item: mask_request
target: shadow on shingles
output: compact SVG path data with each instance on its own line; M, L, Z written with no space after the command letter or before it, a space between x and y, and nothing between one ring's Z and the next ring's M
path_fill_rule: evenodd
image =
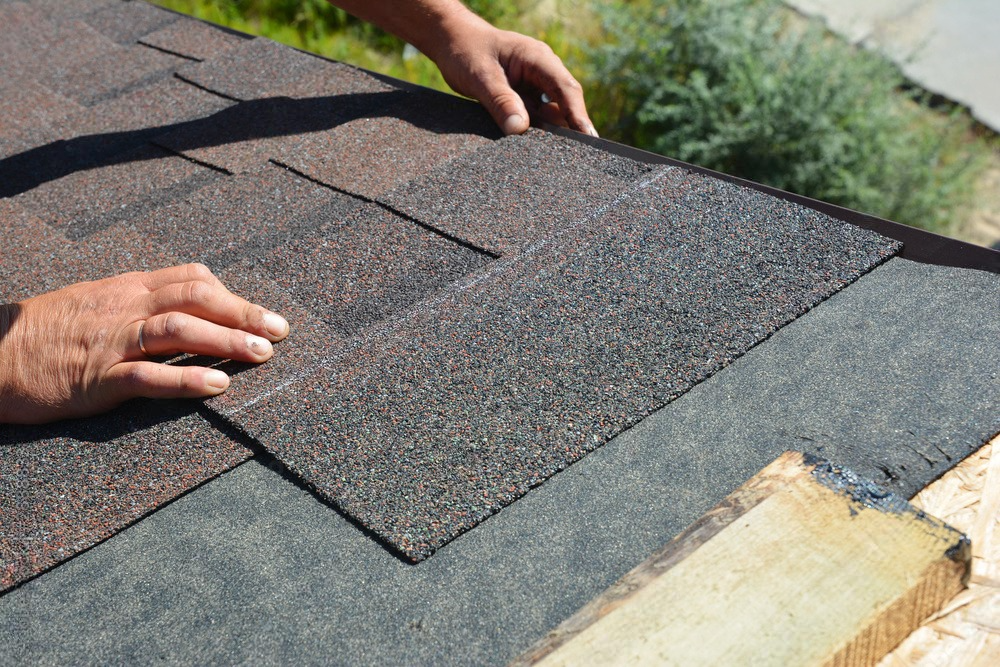
M241 142L323 131L362 117L391 116L436 133L457 133L469 131L468 123L455 123L452 114L430 114L426 99L421 101L419 93L397 91L349 94L300 99L277 97L244 101L204 118L134 130L87 135L53 142L0 160L0 197L10 197L78 171L114 165L143 158L133 153L127 155L122 152L169 134L171 150L178 152Z
M284 481L309 494L319 502L333 510L364 535L379 545L399 562L408 566L416 567L421 564L412 560L394 544L385 540L354 517L341 509L337 504L320 493L293 470L263 447L259 442L213 410L203 407L200 411L201 415L215 428L236 442L244 446L254 454L254 460L278 475Z
M81 419L71 419L43 425L6 425L0 431L0 448L3 448L61 438L66 438L82 442L107 443L148 430L160 424L180 419L198 412L199 405L196 401L135 399L105 414Z

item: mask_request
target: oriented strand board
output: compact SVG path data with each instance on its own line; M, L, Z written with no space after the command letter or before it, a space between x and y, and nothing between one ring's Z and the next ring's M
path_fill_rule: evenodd
M787 452L657 553L553 631L513 664L523 666L654 664L663 665L865 665L874 663L966 584L970 565L969 540L961 533L848 472L795 452Z

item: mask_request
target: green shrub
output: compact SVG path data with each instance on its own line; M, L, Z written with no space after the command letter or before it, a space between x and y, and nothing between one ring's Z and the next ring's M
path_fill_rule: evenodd
M916 102L898 93L903 80L895 68L882 59L829 38L819 26L786 26L774 3L757 0L642 0L604 3L600 10L606 39L587 53L592 79L590 102L604 135L678 159L925 228L947 230L956 206L967 196L977 163L964 149L961 123L929 123Z

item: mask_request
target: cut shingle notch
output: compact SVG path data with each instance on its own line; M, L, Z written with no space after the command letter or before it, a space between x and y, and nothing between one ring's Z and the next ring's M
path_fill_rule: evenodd
M301 99L282 97L267 97L245 101L195 121L171 129L154 138L155 144L234 173L248 173L258 169L270 159L293 153L304 135L328 130L397 99L400 93L378 92L374 93L343 94Z
M84 16L84 21L93 27L99 32L115 42L123 45L134 44L142 37L180 19L181 15L153 6L141 1L135 2L119 2L93 11Z
M185 17L167 25L159 30L143 36L138 40L140 44L197 61L202 61L221 54L251 39L249 36L241 36L206 23Z

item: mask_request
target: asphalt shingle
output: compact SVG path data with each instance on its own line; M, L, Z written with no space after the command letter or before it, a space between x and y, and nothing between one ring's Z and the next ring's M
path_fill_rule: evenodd
M136 2L129 1L110 4L89 13L84 17L85 22L110 39L122 45L133 44L144 36L179 20L179 15L140 1Z
M187 58L201 61L220 54L243 43L247 38L238 34L222 30L200 21L182 17L166 26L139 38L138 43Z
M422 175L442 163L489 143L501 136L495 124L480 106L448 96L426 93L398 96L395 104L379 104L367 115L346 121L329 130L302 135L275 158L293 169L332 187L373 200L393 188Z
M440 230L493 253L504 254L559 230L563 226L611 202L635 178L649 171L650 167L625 158L610 155L564 138L532 129L525 135L507 137L444 164L430 173L407 182L379 197L379 201Z
M325 496L413 560L420 559L731 362L784 325L896 252L897 243L757 192L669 168L602 210L583 210L563 220L563 229L519 255L498 260L432 299L419 304L391 326L371 333L330 361L326 369L262 401L238 416L237 423Z
M251 452L200 416L191 402L156 402L134 401L105 416L41 426L5 426L0 432L0 577L1 592L102 541L164 503L250 458Z
M285 234L282 242L258 258L255 264L286 289L317 317L328 323L345 339L386 318L400 313L465 275L488 264L491 258L431 232L376 205L359 201L346 195L335 194L336 199L330 204L312 213L294 234Z

